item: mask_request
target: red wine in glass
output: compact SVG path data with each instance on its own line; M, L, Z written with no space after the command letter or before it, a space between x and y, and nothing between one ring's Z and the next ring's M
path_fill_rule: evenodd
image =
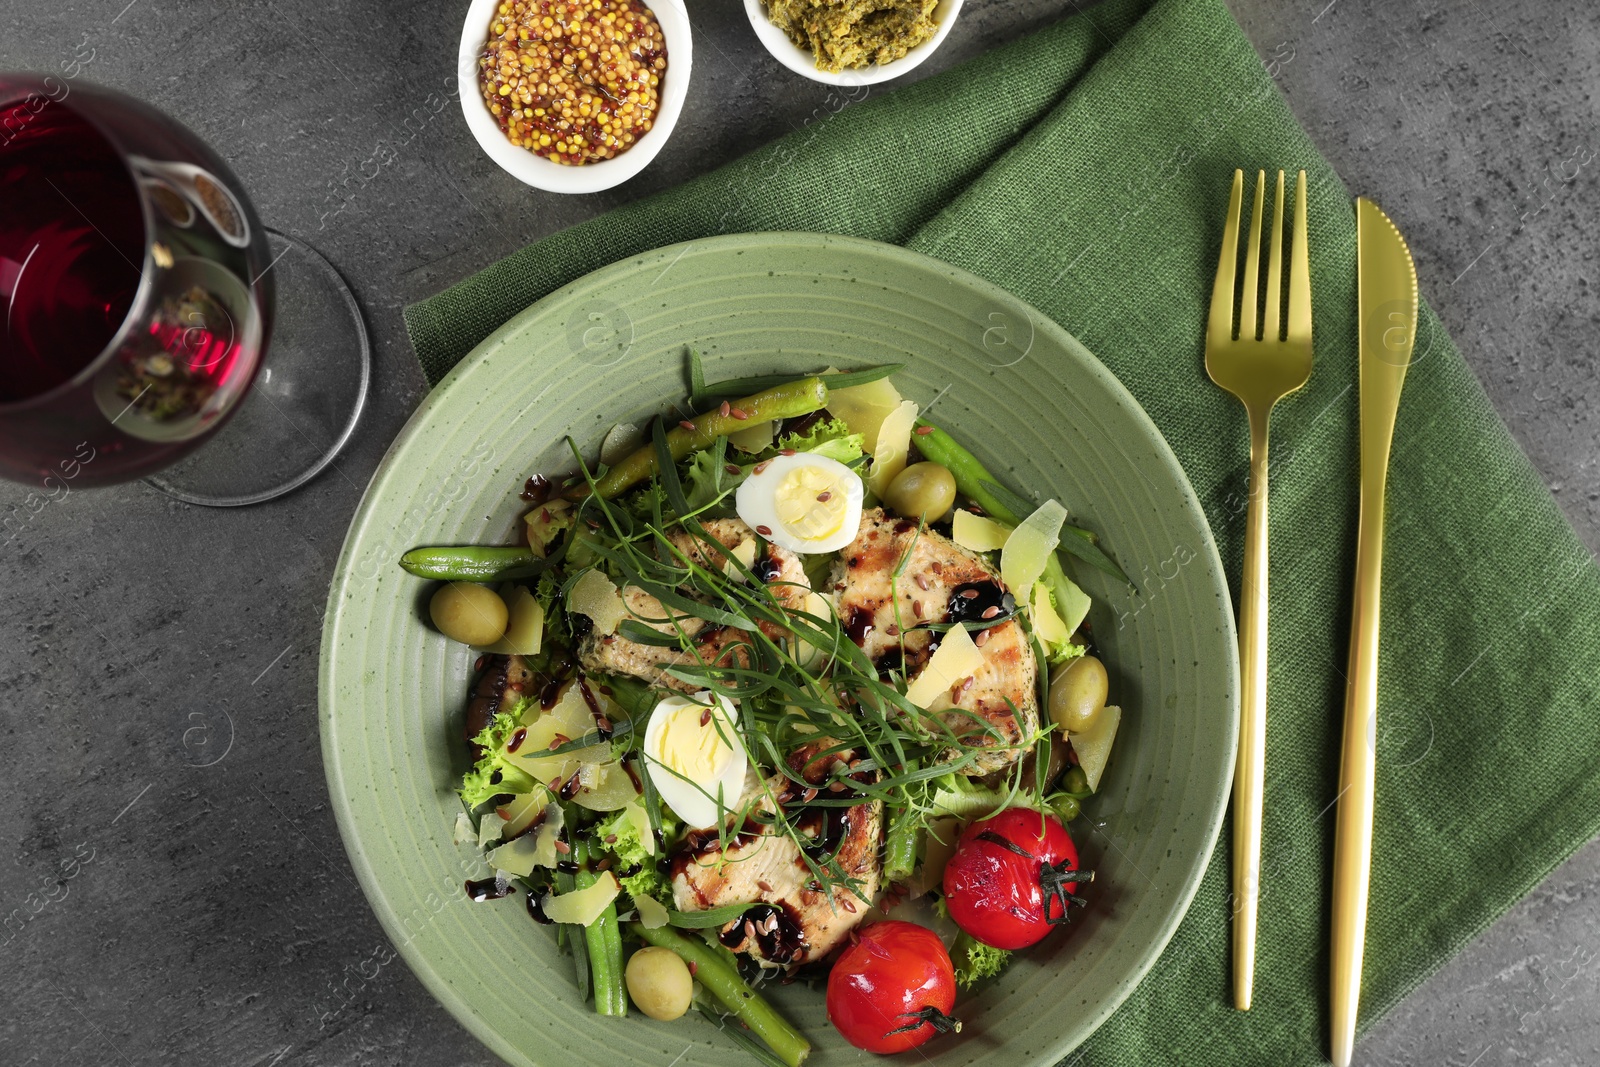
M206 441L226 422L250 388L272 328L274 289L266 234L227 166L193 134L173 120L121 94L49 78L0 74L0 476L36 484L70 479L74 487L129 480L168 466Z

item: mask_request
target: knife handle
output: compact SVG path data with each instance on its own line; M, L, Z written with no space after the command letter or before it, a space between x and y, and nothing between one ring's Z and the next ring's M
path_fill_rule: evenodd
M1375 759L1380 605L1387 439L1381 464L1372 464L1363 456L1349 663L1334 844L1330 982L1331 1059L1335 1067L1347 1067L1351 1063L1359 1003L1369 894L1376 767Z
M1268 489L1268 435L1270 411L1250 407L1251 455L1245 547L1240 587L1239 625L1241 681L1242 685L1239 738L1233 795L1233 967L1235 1007L1239 1010L1251 1009L1257 934L1259 882L1263 815L1268 646L1268 582L1269 562Z

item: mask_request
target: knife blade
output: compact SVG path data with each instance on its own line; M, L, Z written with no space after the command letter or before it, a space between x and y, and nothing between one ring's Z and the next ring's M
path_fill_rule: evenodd
M1356 199L1358 258L1360 498L1349 664L1342 743L1334 853L1330 988L1331 1058L1336 1067L1348 1067L1352 1057L1359 1002L1368 904L1375 791L1380 597L1387 470L1402 385L1414 351L1419 298L1415 268L1407 244L1389 218L1370 199Z

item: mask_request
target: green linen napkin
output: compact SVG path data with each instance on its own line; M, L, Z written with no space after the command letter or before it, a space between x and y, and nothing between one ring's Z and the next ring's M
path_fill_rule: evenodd
M1317 1064L1325 1051L1330 858L1356 512L1355 223L1349 193L1299 128L1262 63L1219 0L1112 0L932 79L845 109L715 172L539 242L405 313L415 351L433 382L501 323L538 298L585 273L642 250L730 231L793 229L831 231L900 243L971 270L1031 302L1080 338L1131 390L1164 433L1206 507L1225 563L1236 583L1245 527L1247 436L1243 410L1203 374L1202 330L1232 168L1309 171L1317 362L1309 386L1279 407L1274 430L1271 671L1262 914L1254 1011L1230 1008L1227 829L1189 915L1151 975L1069 1064ZM1362 1017L1368 1026L1600 828L1600 693L1600 583L1594 566L1430 309L1424 308L1394 440L1386 569L1376 839Z

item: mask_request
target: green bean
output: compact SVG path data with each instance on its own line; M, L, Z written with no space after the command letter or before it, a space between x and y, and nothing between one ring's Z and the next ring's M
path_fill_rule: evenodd
M810 1042L744 981L735 968L703 942L683 935L667 927L648 929L637 923L629 923L629 932L647 942L676 952L691 968L697 981L756 1035L789 1067L800 1067L811 1051Z
M994 520L1014 527L1021 522L1022 516L1018 516L992 493L983 483L995 481L978 459L941 429L924 420L918 420L914 443L925 459L943 466L954 476L957 488L964 495L976 503Z
M618 915L613 901L594 921L583 929L590 966L596 1013L606 1016L626 1016L628 1001L624 981L625 973ZM586 867L574 876L574 886L579 890L598 882L599 874Z
M797 417L823 408L827 403L828 387L818 376L781 385L730 403L728 415L719 409L703 413L668 431L665 436L668 448L674 460L680 461L693 452L711 446L717 438L761 422ZM659 471L654 444L647 444L615 464L595 483L594 492L604 499L611 499ZM567 490L568 498L580 499L590 491L586 484Z
M439 546L413 549L401 556L400 566L409 573L426 579L488 583L530 577L541 572L549 563L524 547L462 546Z
M914 442L925 459L945 466L954 476L958 490L981 507L994 520L1012 526L1018 525L1022 519L990 491L984 483L997 484L979 460L941 429L923 420L917 420L918 429L926 428L928 432L916 434ZM1084 600L1084 594L1066 575L1057 554L1052 551L1047 558L1043 579L1063 611ZM1015 590L1017 597L1025 597L1029 591Z
M909 877L914 870L916 847L919 830L918 824L909 811L900 811L892 819L886 842L882 878L885 883L901 881Z

